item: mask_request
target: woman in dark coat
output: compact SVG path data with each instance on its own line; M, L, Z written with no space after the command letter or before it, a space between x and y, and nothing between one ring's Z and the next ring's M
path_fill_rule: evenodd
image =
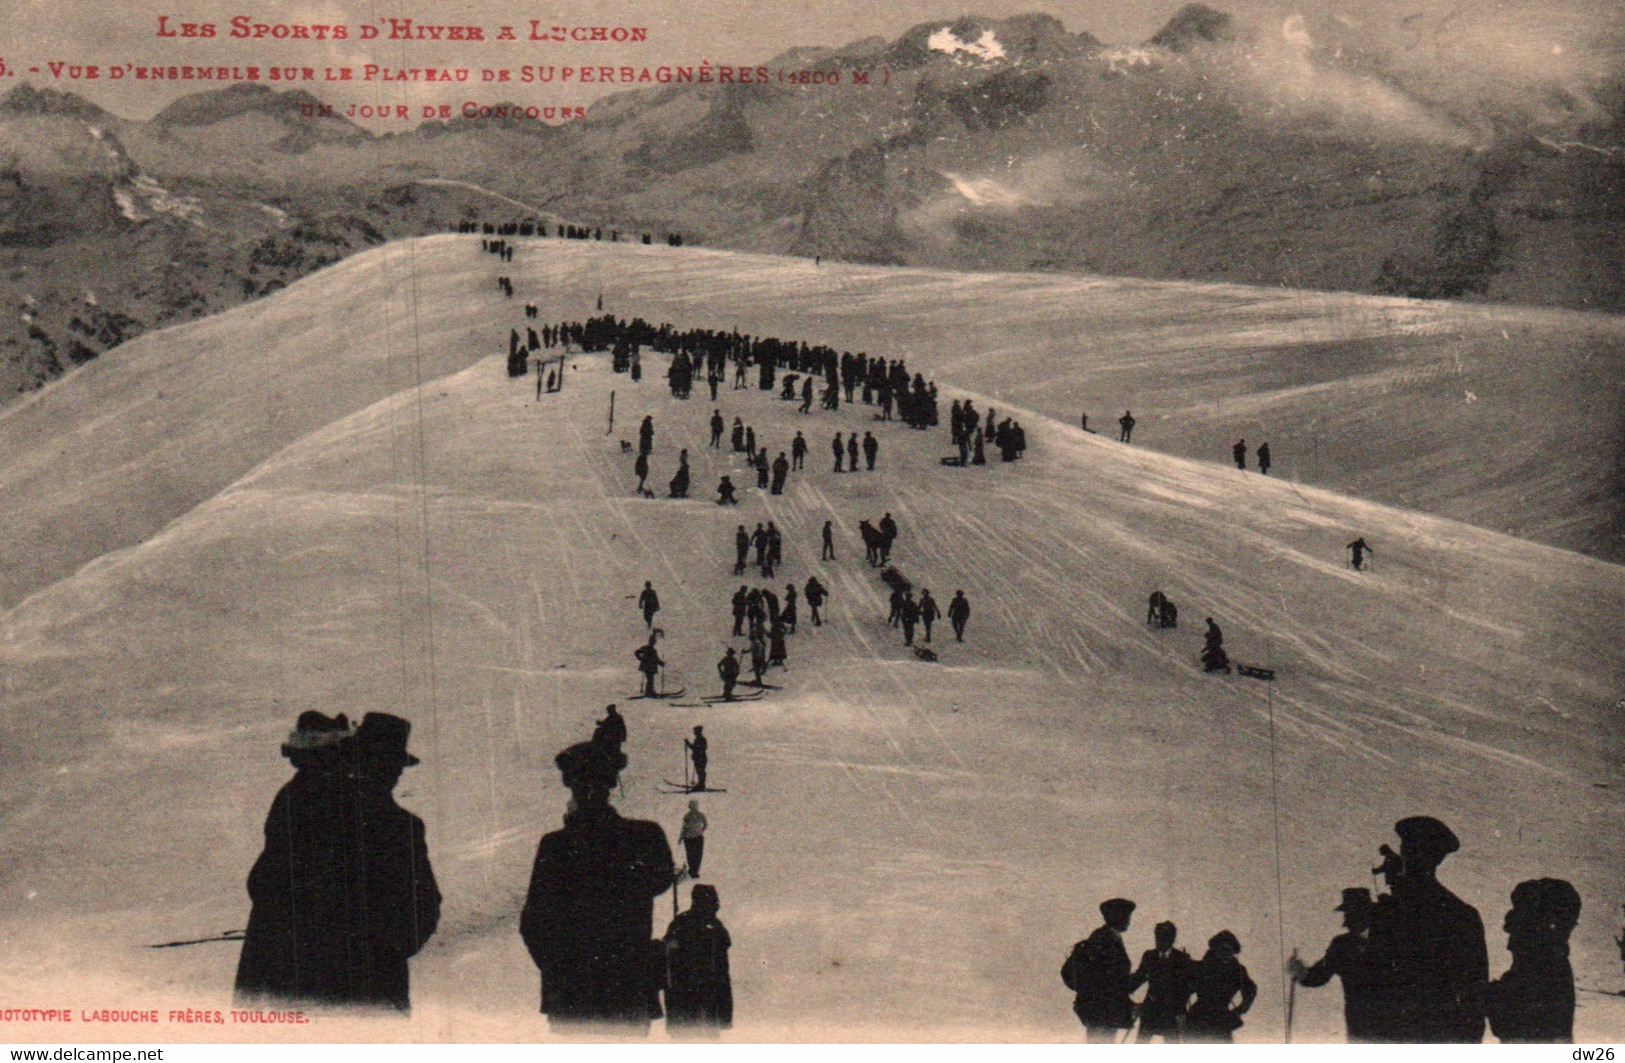
M732 1027L733 1003L728 955L731 939L725 927L716 917L720 905L715 887L703 884L693 886L690 908L674 918L665 935L668 980L666 994L667 1028L675 1033L679 1027L686 1032L704 1033Z
M318 712L306 712L283 748L297 772L276 796L265 826L266 845L249 876L248 889L253 904L235 983L238 1002L287 1001L409 1009L409 961L436 930L441 900L429 863L423 821L395 803L391 792L405 767L419 762L406 751L410 723L385 713L369 713L354 733L342 714L331 721Z
M1186 1040L1229 1043L1233 1040L1233 1032L1243 1025L1242 1017L1250 1008L1257 994L1257 987L1237 957L1242 947L1233 932L1223 930L1210 939L1208 951L1196 965L1194 975L1195 998L1187 1013Z

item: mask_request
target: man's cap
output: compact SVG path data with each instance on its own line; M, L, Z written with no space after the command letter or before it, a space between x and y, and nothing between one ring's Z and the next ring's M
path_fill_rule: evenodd
M419 765L420 760L406 751L412 724L403 718L384 712L368 712L354 734L357 748L363 759L399 763L405 766Z
M1103 917L1110 920L1116 915L1130 916L1136 907L1135 902L1124 898L1113 898L1100 903L1099 909Z
M626 755L617 747L600 743L585 742L572 745L556 755L555 764L565 777L567 786L571 777L597 782L613 787L619 774L627 765Z
M282 747L283 756L288 756L296 752L328 748L339 744L353 735L346 714L340 713L331 718L316 710L306 710L298 718L294 729L288 736Z
M1349 911L1367 909L1371 908L1374 904L1369 888L1365 887L1343 888L1341 902L1333 911Z
M1393 828L1404 845L1419 855L1429 855L1441 858L1460 849L1459 838L1441 821L1431 816L1413 816L1398 821Z

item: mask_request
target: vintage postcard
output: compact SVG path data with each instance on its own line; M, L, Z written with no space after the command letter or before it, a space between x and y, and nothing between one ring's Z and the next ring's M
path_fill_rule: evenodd
M523 1042L586 1038L768 1042L1614 1042L1625 1036L1625 512L1625 29L1616 4L1539 0L1464 7L1439 0L925 0L880 4L280 0L0 1L0 1037L11 1043Z

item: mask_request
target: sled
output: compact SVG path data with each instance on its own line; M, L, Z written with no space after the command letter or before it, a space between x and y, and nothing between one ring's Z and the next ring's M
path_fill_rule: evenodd
M725 788L696 787L691 784L680 784L662 779L663 787L656 788L659 792L677 794L712 793L727 793Z
M1265 681L1272 681L1275 677L1275 670L1257 666L1237 664L1235 668L1238 675Z

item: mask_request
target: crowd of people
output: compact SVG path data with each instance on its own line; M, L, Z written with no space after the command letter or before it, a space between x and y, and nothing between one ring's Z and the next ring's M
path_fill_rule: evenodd
M1383 878L1388 890L1374 898L1367 887L1344 888L1339 906L1346 931L1332 940L1321 959L1306 965L1293 954L1286 974L1299 985L1314 989L1341 980L1347 1039L1352 1042L1426 1043L1479 1043L1488 1029L1503 1043L1571 1042L1577 993L1567 944L1582 909L1578 892L1565 879L1545 878L1522 881L1513 890L1504 925L1512 964L1500 978L1490 979L1485 930L1479 913L1438 881L1438 867L1461 843L1447 825L1432 816L1411 816L1394 824L1401 848L1379 847L1382 863L1371 872ZM1132 900L1112 898L1099 906L1105 924L1074 946L1061 971L1062 981L1075 993L1074 1010L1092 1042L1109 1042L1138 1025L1137 1041L1229 1042L1256 998L1258 988L1238 959L1242 946L1231 930L1218 931L1199 962L1175 946L1178 928L1167 920L1154 927L1154 945L1133 968L1123 939L1136 906ZM1141 1001L1132 997L1145 986Z

